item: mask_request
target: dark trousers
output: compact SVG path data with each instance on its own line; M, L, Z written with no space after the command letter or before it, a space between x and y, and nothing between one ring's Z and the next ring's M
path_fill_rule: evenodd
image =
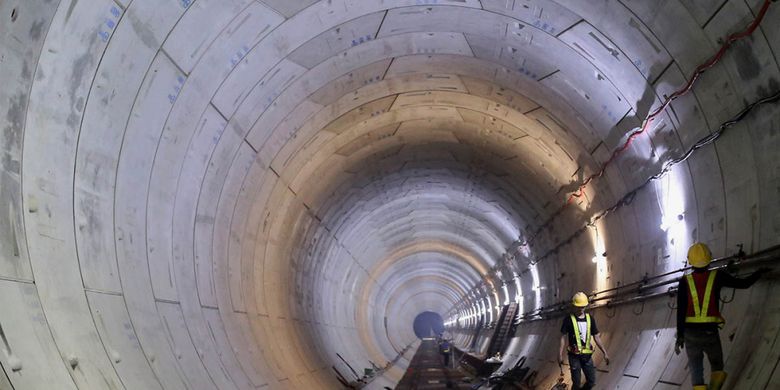
M444 365L445 367L449 367L449 363L450 353L448 352L444 353L442 353L444 361Z
M586 390L592 389L596 382L596 370L592 360L592 354L570 354L568 356L569 363L571 371L572 385L573 390L583 389ZM580 386L581 376L581 370L585 373L586 382L584 386Z
M716 327L708 328L692 328L690 327L685 329L684 338L685 347L689 362L689 366L693 385L705 385L704 377L703 356L706 352L712 371L722 371L724 366L722 349L718 330Z

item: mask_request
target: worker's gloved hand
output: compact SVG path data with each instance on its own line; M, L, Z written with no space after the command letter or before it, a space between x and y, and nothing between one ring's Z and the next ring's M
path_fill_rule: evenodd
M678 356L680 354L684 345L684 340L680 338L679 337L676 341L675 348L675 352Z

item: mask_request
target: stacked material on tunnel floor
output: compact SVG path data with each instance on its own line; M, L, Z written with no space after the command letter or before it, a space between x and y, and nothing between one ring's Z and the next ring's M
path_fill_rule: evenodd
M467 378L463 373L456 369L449 368L444 366L443 356L439 352L438 347L435 340L427 339L422 341L409 366L404 376L395 389L397 390L418 389L467 389L471 386L466 382Z

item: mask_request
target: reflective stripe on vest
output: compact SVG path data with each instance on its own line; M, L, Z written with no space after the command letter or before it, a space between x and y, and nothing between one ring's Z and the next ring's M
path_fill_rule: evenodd
M594 352L591 348L591 319L589 314L586 314L586 341L584 347L580 335L576 317L573 315L570 316L571 319L577 345L577 349L580 354L589 354Z
M724 319L718 316L707 316L713 288L717 271L709 271L709 273L705 289L703 300L699 300L697 288L692 274L687 274L686 277L688 287L694 311L694 317L686 316L685 323L721 323L726 321Z

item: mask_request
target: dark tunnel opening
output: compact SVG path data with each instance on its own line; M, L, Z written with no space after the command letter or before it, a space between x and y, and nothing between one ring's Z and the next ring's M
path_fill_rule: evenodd
M426 311L416 315L413 324L414 334L420 339L439 336L445 331L444 322L440 314L434 312Z

